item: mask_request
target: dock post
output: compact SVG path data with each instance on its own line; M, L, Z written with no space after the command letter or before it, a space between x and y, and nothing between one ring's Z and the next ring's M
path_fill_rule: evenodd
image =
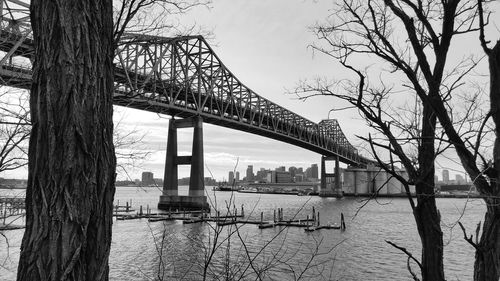
M275 224L276 222L276 211L274 208L273 213L273 220Z
M242 203L241 208L241 216L244 217L244 206Z
M341 229L344 230L346 229L344 218L344 214L342 212L341 215Z
M260 224L262 225L263 223L263 212L261 212Z
M321 213L317 212L317 226L320 226L320 214Z

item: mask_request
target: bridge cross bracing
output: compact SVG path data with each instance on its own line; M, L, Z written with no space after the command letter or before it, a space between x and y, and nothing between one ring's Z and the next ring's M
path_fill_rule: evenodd
M365 165L373 161L359 155L357 149L348 141L336 120L323 120L318 124L284 108L255 93L232 74L215 53L202 36L183 36L171 38L136 34L124 34L119 43L114 60L115 66L115 81L114 104L137 109L184 118L194 116L201 116L204 122L252 133L296 145L328 157L337 155L341 162L354 165ZM31 62L35 54L29 17L29 3L18 0L1 0L1 9L0 52L5 53L0 60L0 84L21 89L29 89L31 84Z

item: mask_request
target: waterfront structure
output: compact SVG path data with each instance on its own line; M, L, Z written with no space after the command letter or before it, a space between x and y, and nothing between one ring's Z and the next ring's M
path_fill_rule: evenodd
M371 195L375 194L382 195L401 194L405 192L404 187L401 182L380 168L375 166L368 166L367 168L353 167L351 166L343 171L343 183L342 192L349 195ZM404 169L400 169L396 170L398 174L405 178L409 177ZM410 191L415 192L414 186L410 186Z
M118 43L114 59L114 87L113 104L171 116L169 128L163 190L158 207L163 210L173 207L190 208L196 205L205 209L206 198L203 194L204 187L203 182L204 177L202 124L204 122L252 133L295 145L351 165L366 166L374 161L359 155L357 150L346 138L336 120L326 120L316 123L284 108L256 94L229 71L202 36L183 36L171 38L138 34L124 34ZM0 63L0 85L30 90L32 81L32 71L30 62L35 54L29 17L29 3L18 0L2 0L4 9L0 37L0 52L6 53ZM194 127L192 156L177 156L177 128ZM177 165L191 165L191 171L189 198L183 198L177 195ZM247 171L247 181L253 181L253 172Z
M142 185L146 186L154 184L154 176L152 172L147 172L147 171L142 173L142 182L141 180Z

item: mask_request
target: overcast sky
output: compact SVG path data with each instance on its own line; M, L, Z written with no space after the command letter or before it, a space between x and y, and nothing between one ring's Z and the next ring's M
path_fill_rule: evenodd
M213 33L209 42L218 56L236 77L258 94L316 123L328 117L330 109L345 107L340 101L329 97L316 97L303 101L292 95L286 93L286 89L292 89L300 80L327 77L331 79L343 79L346 71L335 61L323 55L313 53L309 45L317 41L309 28L319 21L323 21L329 14L334 1L290 0L256 1L230 0L215 0L211 5L212 9L196 8L180 19L181 24L188 26L194 23ZM216 180L227 179L229 171L235 168L244 176L247 165L254 165L254 172L262 167L274 169L279 166L309 167L313 163L319 164L321 155L284 143L254 135L211 125L204 123L205 176L210 176L209 169ZM115 121L120 120L120 131L136 130L145 135L143 148L153 153L138 169L128 171L131 178L140 178L141 171L152 171L156 177L163 177L167 136L168 117L115 106ZM345 134L350 141L357 146L362 143L354 135L366 135L367 127L356 111L331 112L330 118L338 119ZM190 154L192 133L192 129L181 129L179 133L179 154ZM440 178L442 166L460 171L459 165L452 165L448 160L437 165ZM27 174L25 170L6 173L0 176L26 178ZM179 177L189 176L189 167L180 167ZM473 40L462 45L477 48L477 43ZM119 175L119 179L125 179L124 175Z

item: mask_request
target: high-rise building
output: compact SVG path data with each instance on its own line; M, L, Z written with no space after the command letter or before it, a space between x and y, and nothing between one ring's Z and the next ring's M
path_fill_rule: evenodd
M443 182L446 184L450 183L449 182L449 171L447 170L443 170L442 173Z
M460 185L462 184L465 184L466 182L463 176L458 174L455 175L456 183Z
M228 183L231 184L233 184L234 180L234 173L233 171L229 171L228 179Z
M239 171L236 171L236 182L239 182L240 180L240 175Z
M154 176L152 172L143 172L142 175L142 185L149 185L154 184Z
M290 174L292 180L296 179L295 178L295 174L297 173L297 168L293 166L291 167L289 167L288 171Z
M258 181L260 182L264 181L265 183L267 176L267 170L266 170L263 168L261 168L256 174L254 178L254 181Z
M306 179L312 178L312 171L311 167L310 167L306 168L306 169L304 173Z
M318 170L318 165L316 164L312 164L311 167L311 178L316 179L320 178L319 177Z
M248 165L246 172L246 180L247 182L251 182L254 181L253 166L254 165Z
M276 171L281 172L285 172L286 171L286 167L285 166L281 166L277 168L276 167Z

